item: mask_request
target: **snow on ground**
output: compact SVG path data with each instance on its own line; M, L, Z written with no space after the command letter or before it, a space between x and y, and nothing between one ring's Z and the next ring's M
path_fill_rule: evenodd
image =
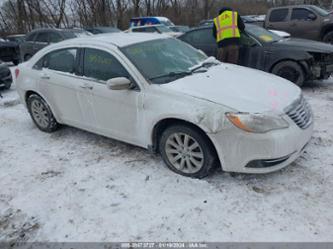
M42 133L33 124L23 105L18 104L15 90L6 91L2 93L4 97L0 102L0 241L179 241L333 241L333 213L333 83L321 82L304 89L305 96L311 103L315 113L316 128L311 142L302 156L294 163L282 171L265 175L236 175L219 172L202 180L189 179L176 175L166 168L158 156L151 155L145 150L110 139L73 128L65 127L53 134Z

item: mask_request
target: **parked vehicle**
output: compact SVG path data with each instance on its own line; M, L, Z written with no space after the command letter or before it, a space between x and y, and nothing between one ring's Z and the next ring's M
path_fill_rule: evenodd
M294 37L309 39L313 40L322 41L329 43L333 43L333 14L321 8L314 5L296 5L292 6L286 6L275 8L270 9L266 16L264 28L280 30L290 33Z
M170 26L174 26L174 25L168 18L164 17L150 16L152 17L136 17L131 19L130 22L130 27L142 26L153 25L161 25Z
M0 43L0 61L5 62L11 62L16 65L18 64L20 60L19 51L19 45L15 42L8 41L4 40L1 40Z
M176 37L182 34L181 32L175 32L168 27L164 25L150 25L146 26L138 26L129 28L126 32L128 33L132 32L151 33L155 33L166 34L171 36Z
M88 36L92 34L88 32L83 30L77 29L53 29L50 28L46 29L38 29L33 31L26 35L26 38L24 42L20 44L20 48L22 61L26 61L30 59L36 52L52 43L56 43L64 40L79 37Z
M93 34L98 34L109 33L120 32L122 31L117 28L113 27L87 27L89 28L85 28L85 30Z
M272 73L287 79L301 86L308 80L316 80L327 79L333 71L333 45L302 39L285 39L271 32L256 25L246 24L245 33L241 33L240 65L249 67ZM204 27L189 31L178 38L203 51L210 56L216 56L217 52L217 46L215 40L211 34L211 27Z
M10 89L12 82L12 77L11 72L8 66L7 65L2 63L1 65L0 63L0 90L3 89Z
M69 40L46 47L26 63L20 64L16 72L17 78L17 89L22 101L27 107L36 126L41 130L47 132L55 131L61 124L65 124L130 143L160 153L168 167L175 172L185 176L202 178L210 173L219 165L226 171L252 173L265 173L283 168L295 160L302 152L312 135L313 128L312 113L299 87L279 77L243 67L223 64L188 45L167 35L114 33L108 35Z
M257 25L261 27L264 26L260 23L261 17L262 16L257 17L249 16L241 16L242 20L243 20L244 24L253 24ZM210 20L204 20L199 23L199 27L210 27L214 25L214 23L213 19L208 19ZM280 30L270 29L269 31L273 32L278 35L286 38L291 36L290 35L290 34L286 32Z
M188 26L177 25L175 26L168 26L168 28L175 32L184 33L190 30L190 27Z
M14 35L10 35L6 37L6 40L13 42L15 42L19 44L23 42L24 42L25 38L25 35L23 34L18 34Z

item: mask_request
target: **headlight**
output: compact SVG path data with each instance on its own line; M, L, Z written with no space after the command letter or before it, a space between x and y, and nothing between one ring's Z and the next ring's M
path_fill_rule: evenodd
M248 132L259 133L264 133L273 130L288 128L289 124L282 117L265 114L259 114L239 113L227 113L226 115L227 117L231 122L233 124L240 129L241 129Z

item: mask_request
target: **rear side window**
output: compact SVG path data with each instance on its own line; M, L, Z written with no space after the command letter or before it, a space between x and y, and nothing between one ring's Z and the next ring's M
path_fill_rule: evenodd
M75 69L75 65L77 53L77 49L73 48L69 49L64 49L56 51L54 51L46 55L35 64L34 68L37 69L47 68L53 70L61 72L72 73L74 73Z
M102 81L106 81L113 78L119 77L123 77L130 78L130 76L127 71L114 56L107 52L102 50L86 48L84 55L84 76Z
M277 9L272 11L270 15L269 22L282 22L287 21L288 11L287 7L286 9Z
M306 9L300 8L296 9L293 9L292 13L291 20L297 20L306 21L310 21L313 20L309 17L312 16L310 15L315 16L314 13Z
M42 42L47 43L49 42L49 38L48 33L44 32L40 32L42 33L38 33L36 38L35 41L38 42Z
M28 41L33 41L36 35L36 33L31 33L33 34L29 34L26 38L25 40Z
M201 30L193 31L187 34L182 38L181 39L191 44L198 44L211 45L216 44L216 42L212 34L212 29L205 29Z
M131 30L134 32L146 32L150 33L159 32L153 27L148 27L146 28L141 28Z
M62 39L62 38L59 34L52 32L50 32L49 35L49 42L54 43L60 42Z

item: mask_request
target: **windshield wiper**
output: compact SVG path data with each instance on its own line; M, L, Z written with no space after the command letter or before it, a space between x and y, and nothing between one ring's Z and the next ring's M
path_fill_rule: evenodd
M204 68L205 71L207 71L207 68L213 65L217 65L221 63L217 61L215 57L208 57L208 58L199 64L194 66L190 68L189 69L191 73L193 73L197 71L201 68Z
M184 77L192 74L192 72L188 71L182 71L178 72L171 72L167 74L164 74L153 77L148 80L154 80L164 78L171 78Z

